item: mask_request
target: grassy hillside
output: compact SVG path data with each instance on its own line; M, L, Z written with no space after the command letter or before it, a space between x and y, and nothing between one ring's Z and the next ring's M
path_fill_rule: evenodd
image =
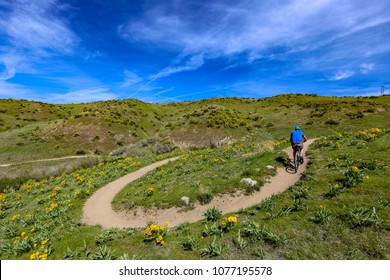
M2 168L2 192L0 196L0 259L232 259L390 259L390 194L388 186L389 170L389 96L366 98L341 98L306 95L281 95L272 98L260 99L214 99L191 102L160 104L147 104L136 100L112 101L70 105L52 105L25 101L1 100L0 119L0 163L4 163L77 154L100 155L88 158L47 163L23 164ZM203 220L193 224L183 223L179 227L167 230L163 225L150 224L141 229L109 230L83 225L80 220L83 204L92 193L109 182L127 173L163 158L180 155L180 160L159 169L131 185L118 196L114 204L116 208L129 209L139 206L165 208L176 205L183 192L192 194L191 200L206 203L216 195L244 187L239 183L242 177L252 177L260 182L273 174L265 165L280 166L285 155L279 151L286 146L289 132L296 124L300 124L309 138L318 137L309 154L309 167L304 177L287 191L250 208L223 216L219 215L218 209L208 209ZM243 189L249 194L257 189Z
M303 126L309 137L325 135L334 130L355 130L379 123L388 126L384 119L389 117L390 97L386 96L365 98L348 98L322 97L311 95L280 95L272 98L256 99L241 99L231 98L211 99L193 102L185 102L161 104L150 104L135 100L111 101L80 104L57 105L15 100L0 100L0 139L2 143L0 150L0 163L21 162L27 160L81 154L108 154L129 145L143 142L143 146L150 144L168 140L179 146L201 146L215 144L227 137L236 140L245 137L255 140L284 138L297 123Z

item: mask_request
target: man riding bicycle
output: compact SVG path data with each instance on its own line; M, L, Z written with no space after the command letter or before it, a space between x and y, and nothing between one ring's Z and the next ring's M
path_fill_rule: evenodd
M301 165L303 162L303 142L306 142L307 140L306 136L305 135L301 130L300 126L296 126L294 131L291 132L290 137L290 142L292 146L294 153L294 157L295 159L295 154L298 149L299 149L299 158Z

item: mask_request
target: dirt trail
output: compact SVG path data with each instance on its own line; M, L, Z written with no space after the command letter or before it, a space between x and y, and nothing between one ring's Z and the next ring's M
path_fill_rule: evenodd
M67 159L74 159L81 158L92 157L88 155L80 155L78 156L70 156L55 158L43 159L27 161L17 163L5 164L0 164L0 167L7 167L22 164L31 163L40 162L53 161L57 161Z
M171 228L185 222L195 222L204 218L203 212L211 207L215 207L223 212L223 214L235 212L259 203L264 199L276 194L280 193L286 190L300 179L301 175L306 169L307 161L299 167L298 172L293 174L286 172L285 168L278 168L276 176L270 178L268 182L263 185L259 191L250 196L246 196L238 192L234 194L221 195L214 198L211 203L204 205L195 202L194 209L184 212L181 208L159 209L158 210L138 208L129 212L122 212L118 213L112 210L111 203L117 193L129 183L139 178L155 168L159 165L167 163L177 158L158 162L126 175L100 189L91 196L87 201L84 207L82 221L88 225L100 225L106 229L114 227L118 228L141 227L145 227L148 222L152 220L160 225L164 225L169 220ZM286 151L292 159L292 149L288 147ZM305 145L305 150L314 141L310 139Z

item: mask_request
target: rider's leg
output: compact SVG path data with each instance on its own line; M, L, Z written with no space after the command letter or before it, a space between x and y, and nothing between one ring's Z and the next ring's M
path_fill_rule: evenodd
M303 148L301 148L300 151L300 156L301 162L302 164L304 160L303 159Z
M293 158L295 158L295 151L294 146L291 142L291 147L293 151Z

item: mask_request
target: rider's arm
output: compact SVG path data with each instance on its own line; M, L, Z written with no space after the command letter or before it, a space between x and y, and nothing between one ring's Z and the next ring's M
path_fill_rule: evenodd
M304 134L303 137L304 142L308 141L307 140L306 136Z

